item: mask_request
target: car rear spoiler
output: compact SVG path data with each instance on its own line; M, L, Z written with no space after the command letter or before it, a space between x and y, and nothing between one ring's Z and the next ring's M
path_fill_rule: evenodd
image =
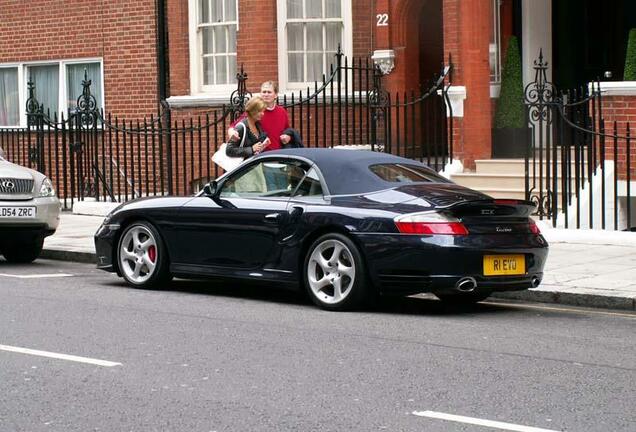
M516 217L529 217L536 209L536 204L530 201L513 199L483 199L479 200L475 200L459 202L441 210L449 213L456 217L489 217L493 216Z

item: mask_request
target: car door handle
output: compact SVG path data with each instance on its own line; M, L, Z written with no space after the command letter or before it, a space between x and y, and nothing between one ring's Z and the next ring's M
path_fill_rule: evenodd
M280 213L272 213L265 215L264 220L268 223L278 223L280 219L281 216Z

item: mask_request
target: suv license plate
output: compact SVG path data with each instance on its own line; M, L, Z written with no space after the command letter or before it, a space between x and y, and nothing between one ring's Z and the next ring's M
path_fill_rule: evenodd
M36 207L32 206L26 207L8 206L0 207L0 218L8 218L27 219L36 217Z
M514 275L522 275L526 273L525 264L525 255L485 255L483 258L483 270L485 276Z

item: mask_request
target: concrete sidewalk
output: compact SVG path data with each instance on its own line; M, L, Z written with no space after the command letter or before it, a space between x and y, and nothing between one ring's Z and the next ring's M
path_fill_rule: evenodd
M551 245L543 282L539 288L520 292L499 293L497 297L531 301L636 311L636 233L587 230L575 230L553 229L549 225L539 222L543 234ZM103 220L103 216L89 216L62 212L60 225L56 234L45 239L43 257L63 260L96 263L93 236Z

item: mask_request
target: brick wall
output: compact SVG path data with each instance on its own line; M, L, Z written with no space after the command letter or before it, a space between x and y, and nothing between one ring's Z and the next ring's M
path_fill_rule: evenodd
M619 138L615 147L613 138L606 138L606 159L610 160L614 160L614 153L616 148L617 170L619 179L623 180L627 179L627 163L628 143L630 152L629 164L630 180L636 180L636 96L604 96L602 101L603 107L603 115L605 122L606 134L612 135L616 132ZM628 133L628 126L631 139L629 142L625 138ZM614 122L616 122L616 131L614 129ZM632 191L633 195L636 191Z
M185 95L190 94L189 70L190 66L189 57L188 6L188 0L166 0L166 16L168 32L168 48L169 78L168 82L169 90L169 95Z
M370 56L375 48L374 47L375 12L373 6L374 0L352 0L353 34L353 53L354 57L358 57L365 58Z
M133 118L156 111L156 83L155 0L138 0L133 2L126 0L99 1L95 0L33 0L28 2L15 0L0 0L0 63L10 63L95 57L103 57L105 84L105 103L107 111Z
M249 76L248 86L251 91L256 92L260 90L260 83L269 80L278 80L278 69L277 6L275 1L267 0L244 0L239 2L239 24L240 28L237 40L237 60L239 65L244 64Z
M458 0L443 0L443 15L444 37L444 51L446 58L450 53L453 63L453 81L457 83L462 81L462 66L460 62L458 62L459 56L459 39L460 31L458 15L459 17L459 4Z

